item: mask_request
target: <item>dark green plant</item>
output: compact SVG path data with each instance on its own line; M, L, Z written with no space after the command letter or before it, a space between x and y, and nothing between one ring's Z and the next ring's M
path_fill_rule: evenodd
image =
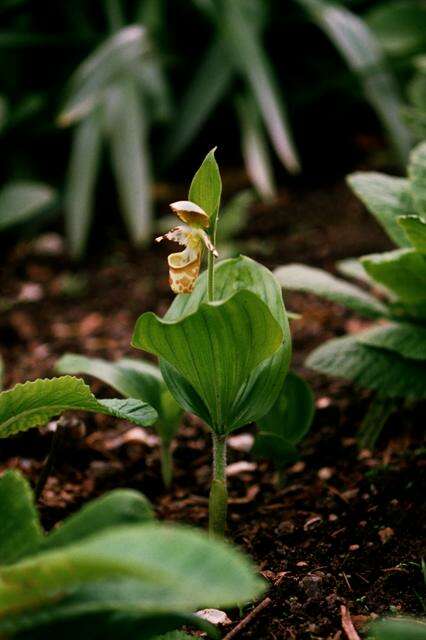
M388 417L399 400L422 400L426 396L426 144L422 142L411 154L407 178L396 178L377 173L357 173L348 177L349 184L381 225L398 248L384 253L364 256L357 260L346 260L338 265L338 269L347 276L364 282L364 288L337 278L321 270L301 265L280 266L274 273L285 290L300 290L316 294L343 305L372 320L382 320L361 333L332 340L315 350L308 358L307 365L317 371L352 381L359 386L375 391L375 398L361 428L359 439L360 446L369 448L373 447Z
M214 457L212 486L210 496L210 532L222 535L225 527L227 506L226 469L226 439L228 434L237 428L264 416L277 399L287 372L291 353L291 341L287 317L278 283L266 268L246 257L224 260L214 265L216 230L220 206L221 184L219 170L212 151L206 157L191 184L188 201L173 203L172 208L185 223L164 236L186 246L183 252L169 255L170 281L174 292L185 292L177 296L163 319L152 313L144 313L137 322L132 342L134 346L159 356L163 377L170 391L182 408L199 416L212 430ZM198 278L203 245L209 249L207 270Z
M252 566L240 553L222 542L210 540L202 533L186 527L160 524L154 521L152 508L142 495L134 491L116 490L88 504L47 535L42 529L29 485L18 473L9 471L0 478L0 636L20 640L52 639L59 636L68 640L77 636L99 640L129 640L136 637L147 640L187 624L203 629L212 637L218 638L217 630L192 612L203 607L229 607L256 597L264 591L264 583L256 576Z
M311 426L315 410L314 397L310 386L299 376L291 371L286 377L278 398L268 413L257 421L258 431L256 435L252 452L257 458L265 458L272 461L280 473L287 464L296 460L299 454L297 446L307 434Z
M407 618L388 618L376 622L371 625L368 640L426 640L426 621Z
M97 358L91 358L74 354L66 354L59 359L56 366L58 372L64 374L86 374L97 378L108 384L125 397L138 399L146 402L156 410L159 419L153 424L161 440L162 475L165 486L169 486L172 480L173 466L171 449L172 441L179 427L183 412L166 387L159 368L147 362L124 358L113 363Z

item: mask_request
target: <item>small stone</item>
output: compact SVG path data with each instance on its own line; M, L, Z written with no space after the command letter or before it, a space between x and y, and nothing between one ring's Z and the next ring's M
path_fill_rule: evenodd
M360 546L361 545L355 544L349 546L349 551L355 551L359 550Z
M205 610L200 610L196 612L197 616L209 622L214 625L228 625L232 623L232 622L225 612L217 609L203 609Z
M245 472L254 472L257 468L257 464L253 462L246 461L242 460L244 461L239 461L231 464L226 467L226 476L231 477L239 475Z
M324 467L320 469L319 470L317 474L319 478L320 479L325 481L330 479L334 474L335 470L332 468L328 467Z
M253 448L254 439L253 435L249 433L240 433L242 434L235 435L228 438L227 443L229 447L235 450L245 453L249 452Z
M378 531L378 535L382 543L382 544L386 544L393 536L395 532L394 531L391 527L385 527Z

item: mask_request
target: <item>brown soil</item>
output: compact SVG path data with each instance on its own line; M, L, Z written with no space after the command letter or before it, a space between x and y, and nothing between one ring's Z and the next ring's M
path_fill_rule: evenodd
M286 299L288 308L304 313L302 320L293 323L294 367L305 374L316 391L317 413L312 430L301 449L301 460L286 470L285 480L279 485L274 469L266 462L258 462L254 470L230 477L229 537L253 557L270 584L269 603L237 637L260 640L345 638L339 607L346 605L358 630L374 616L396 611L421 615L425 605L424 581L420 564L423 548L425 460L421 437L422 407L394 418L382 437L377 453L358 452L353 438L368 403L368 394L303 370L303 359L311 349L329 337L359 330L364 322L340 307L294 293ZM129 354L140 355L128 346L137 315L151 308L162 315L170 302L165 259L167 248L157 247L144 252L131 251L125 244L116 243L113 249L91 257L85 269L73 271L54 241L47 242L53 255L46 255L46 238L18 245L3 258L1 296L11 304L0 317L0 345L5 364L5 387L40 376L52 377L56 358L68 351L114 359ZM54 476L50 477L40 504L45 527L52 526L89 499L115 487L134 487L144 492L152 501L161 519L188 522L205 527L210 473L210 445L207 431L196 418L186 417L176 442L175 455L176 474L172 489L166 492L160 483L158 449L145 433L108 418L86 414L70 420L69 434ZM296 188L282 192L277 203L254 206L249 225L240 238L255 256L270 267L297 260L331 269L336 259L388 248L386 238L342 182L319 189ZM1 442L0 469L18 468L35 482L49 447L51 432L47 428ZM230 448L229 461L250 460L250 455ZM91 379L92 388L99 396L111 394L110 390ZM252 609L252 604L243 612L229 612L234 625Z

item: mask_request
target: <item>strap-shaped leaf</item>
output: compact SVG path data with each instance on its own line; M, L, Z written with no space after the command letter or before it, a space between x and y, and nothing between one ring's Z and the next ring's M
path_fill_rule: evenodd
M27 181L14 181L4 186L0 192L0 231L16 225L23 224L42 211L52 206L57 196L55 191L49 186L42 183Z
M360 258L365 269L370 276L379 283L384 285L395 294L401 301L409 303L417 303L426 300L426 257L422 255L413 249L402 249L378 254L373 254Z
M388 315L388 310L384 304L358 287L317 268L296 264L292 264L276 268L274 274L284 289L297 290L315 294L347 307L365 316L374 318Z
M397 178L374 172L357 172L348 176L348 183L352 189L378 221L392 240L400 247L408 247L409 243L404 233L396 221L400 215L416 214L409 180L402 178Z
M240 289L251 291L260 297L266 304L283 331L283 341L281 347L269 358L256 367L243 386L234 407L232 423L228 427L228 432L258 419L265 415L277 398L288 370L291 353L291 336L280 287L275 277L266 267L245 256L239 256L238 258L221 261L215 267L215 299L223 300L231 296ZM195 390L175 368L170 366L165 360L161 360L160 365L166 383L176 399L186 409L194 413L209 424L210 417L202 400ZM205 271L199 278L191 295L176 296L165 317L168 320L176 320L196 311L201 303L207 301L207 274Z
M47 379L40 379L16 385L13 389L0 393L0 439L28 429L45 424L49 419L67 410L80 410L107 414L142 426L153 424L157 418L157 412L149 405L138 400L130 399L113 399L97 400L83 380L69 376L64 376L59 378Z
M362 343L368 345L395 352L406 358L417 360L426 360L426 327L414 324L404 323L392 323L388 325L375 327L372 329L362 333L359 338Z
M38 548L43 538L43 532L35 506L32 492L28 483L19 473L12 471L7 471L0 478L0 567L17 561Z
M319 372L332 376L352 381L358 386L374 390L382 397L403 397L417 399L426 398L426 369L424 363L403 357L387 350L375 348L362 343L362 333L357 336L351 336L331 340L311 353L306 362L307 366Z
M80 615L85 613L117 612L141 615L150 615L161 613L189 612L208 606L221 607L232 606L256 597L264 590L263 582L255 575L252 567L240 553L221 542L210 539L203 533L183 527L154 524L115 528L61 549L45 552L11 566L0 569L0 633L6 633L18 616L40 612L45 613L58 607L63 618L78 610Z
M402 216L398 218L398 223L403 229L411 245L419 252L426 255L426 221L418 216Z
M416 147L412 152L410 156L410 161L408 169L408 174L410 179L411 191L417 215L419 215L426 218L426 142L423 142Z
M177 370L190 385L195 389L208 411L210 419L209 424L215 430L226 430L232 422L233 410L242 386L256 367L280 347L283 337L282 329L264 302L256 294L242 289L224 301L201 304L195 312L178 320L160 319L152 313L146 313L139 318L133 338L133 345L161 357Z

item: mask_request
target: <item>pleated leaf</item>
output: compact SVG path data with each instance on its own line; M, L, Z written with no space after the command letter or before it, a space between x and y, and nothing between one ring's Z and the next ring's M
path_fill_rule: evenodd
M384 349L375 348L362 343L362 333L357 336L350 336L331 340L312 352L306 362L307 366L321 373L351 381L360 387L374 390L382 397L403 397L415 399L426 399L426 369L424 363L403 357L397 354Z
M395 352L406 358L423 361L426 360L426 327L418 325L400 322L402 323L392 323L388 325L375 327L367 332L363 332L360 337L360 341L364 344Z
M348 176L348 183L355 193L362 201L398 247L410 247L409 241L398 223L399 216L406 215L416 215L416 210L414 204L409 180L402 178L397 178L374 172L357 172Z
M274 273L284 290L296 290L314 294L349 308L364 316L374 318L388 315L388 310L384 304L360 288L319 269L297 264L292 264L276 268Z
M69 376L64 376L59 378L47 379L40 379L16 385L13 389L0 393L0 438L7 437L22 431L44 424L53 417L67 410L80 410L106 414L143 426L153 424L157 417L156 411L149 405L138 400L130 399L112 399L98 400L91 392L90 388L80 379Z
M402 302L411 303L418 303L426 300L426 257L422 255L413 249L402 249L393 251L365 256L360 260L368 274L376 281L383 285L394 293Z
M208 412L210 425L214 430L226 432L232 425L234 418L233 411L241 388L255 368L275 353L282 343L283 335L282 329L264 302L253 292L241 290L226 300L201 304L196 311L178 320L160 319L152 313L142 314L136 325L132 343L137 347L154 354L168 362L195 390Z

